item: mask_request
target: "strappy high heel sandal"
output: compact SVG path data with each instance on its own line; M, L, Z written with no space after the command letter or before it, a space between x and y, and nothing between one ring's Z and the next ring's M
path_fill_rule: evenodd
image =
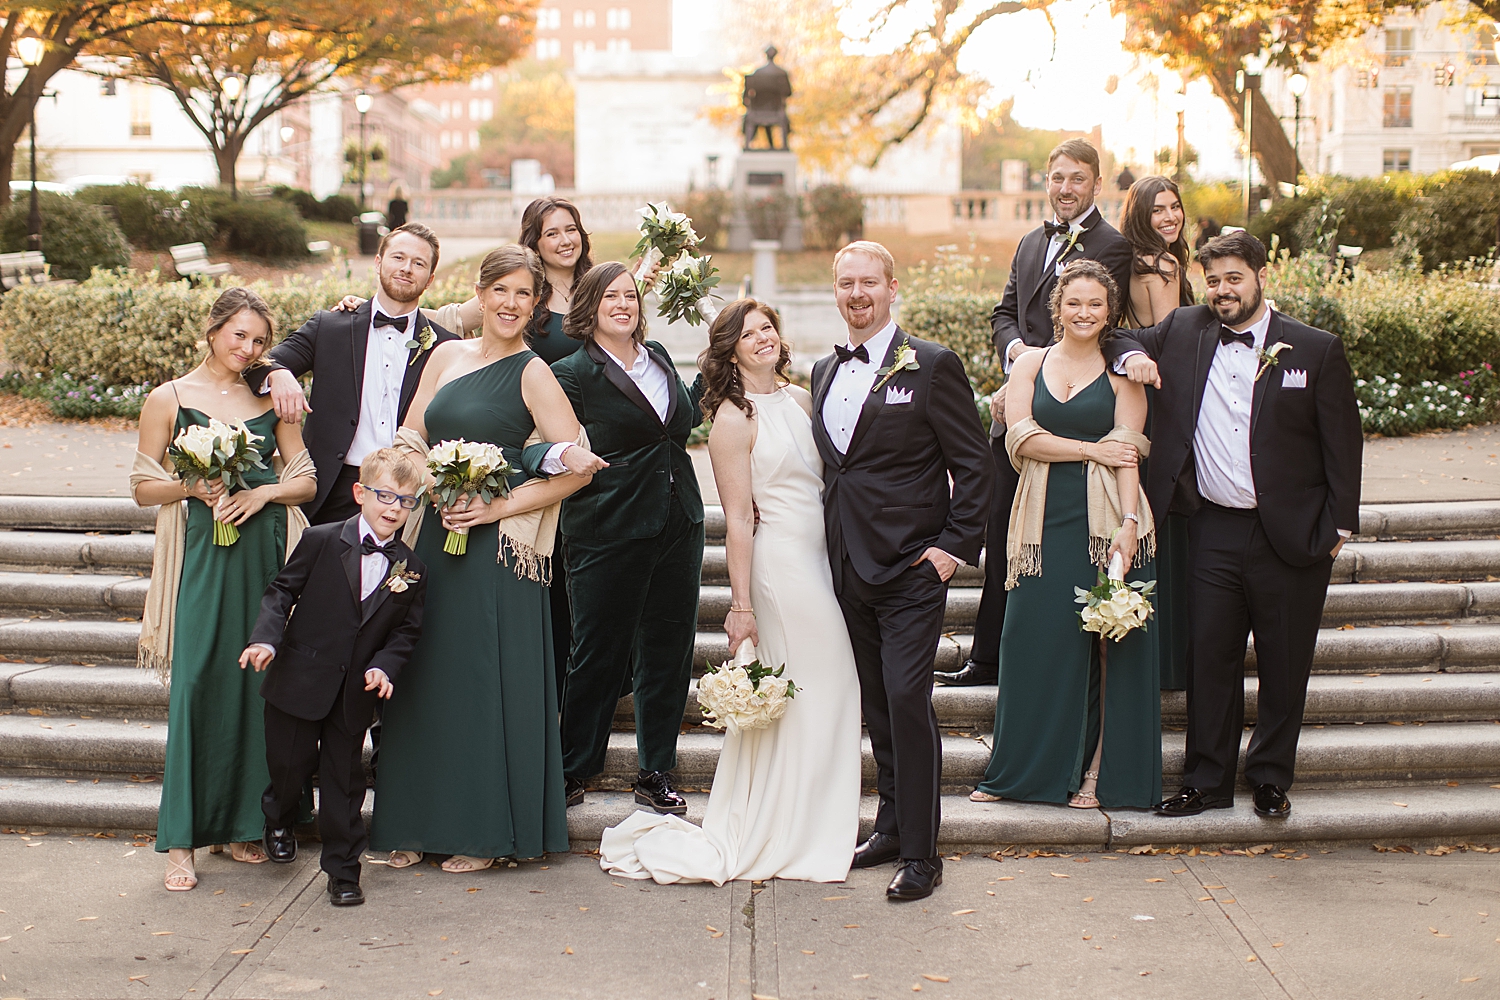
M231 858L237 862L253 864L265 863L268 859L261 844L253 842L239 842L229 845ZM214 853L222 853L222 844L218 848Z
M405 850L392 850L388 858L384 863L390 868L399 869L413 866L419 864L423 858L423 852Z
M478 858L460 855L453 855L441 865L442 870L452 873L466 873L486 870L494 865L495 858Z
M1079 809L1097 809L1100 804L1095 790L1085 791L1081 789L1068 799L1068 806ZM1098 771L1085 771L1083 777L1085 781L1093 781L1096 789L1099 776Z
M980 803L990 803L1002 801L1002 797L997 795L993 795L976 788L969 796L969 801Z
M164 880L164 887L169 891L189 891L196 887L198 881L194 867L194 852L189 851L186 858L182 861L174 860L169 851L167 868Z

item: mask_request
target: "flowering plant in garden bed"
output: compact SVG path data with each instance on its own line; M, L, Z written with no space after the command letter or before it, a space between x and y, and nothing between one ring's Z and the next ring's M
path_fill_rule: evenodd
M1430 430L1455 428L1494 419L1500 399L1500 377L1490 363L1483 363L1479 368L1463 372L1448 381L1423 380L1407 382L1398 374L1355 379L1355 392L1363 428L1366 432L1395 436Z
M151 388L150 384L123 386L108 385L100 376L78 377L66 371L49 378L40 372L30 375L14 372L0 377L0 392L10 393L45 402L53 414L63 418L84 419L103 417L138 418L143 404Z

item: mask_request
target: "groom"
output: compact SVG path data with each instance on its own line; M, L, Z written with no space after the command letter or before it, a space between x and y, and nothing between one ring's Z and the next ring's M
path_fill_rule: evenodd
M958 356L941 345L909 337L890 315L897 286L893 256L879 243L858 240L839 251L834 262L836 304L847 324L848 340L813 366L813 433L824 463L825 527L834 586L848 628L861 684L862 710L876 759L879 805L872 836L855 849L853 868L901 862L886 894L895 901L927 898L942 881L942 862L937 852L942 745L931 698L933 657L942 632L949 579L961 563L976 564L982 546L994 472L970 385Z

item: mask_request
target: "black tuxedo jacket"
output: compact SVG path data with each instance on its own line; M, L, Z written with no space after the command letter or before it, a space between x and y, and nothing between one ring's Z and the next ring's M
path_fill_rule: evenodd
M373 297L353 312L320 311L269 352L270 363L248 370L245 379L257 394L272 371L285 368L298 378L312 371L311 407L302 432L317 473L318 489L314 499L301 507L311 519L324 503L341 467L358 425ZM397 416L398 424L404 420L431 351L415 349L409 352ZM414 326L407 331L410 339L420 340L416 333L430 325L437 336L433 346L458 337L427 320L418 309Z
M1327 556L1338 542L1338 529L1358 531L1363 436L1351 373L1341 339L1273 311L1265 344L1287 343L1274 365L1254 384L1250 430L1251 471L1265 533L1276 553L1292 566L1307 566ZM1158 362L1162 388L1156 392L1146 490L1159 526L1170 508L1188 514L1201 501L1195 481L1193 442L1211 362L1218 347L1221 324L1209 305L1177 308L1155 327L1113 331L1103 348L1111 364L1130 350L1143 350ZM1288 378L1291 372L1305 373L1305 387L1297 387L1302 378Z
M376 692L365 692L363 674L378 667L395 683L422 633L427 567L400 541L398 561L406 560L406 573L420 576L399 594L383 583L374 593L369 611L362 611L359 516L346 521L313 526L305 530L288 562L267 589L249 643L266 643L277 650L260 692L265 700L293 717L317 722L329 715L342 691L349 731L358 732L370 724L377 701Z
M920 368L901 372L865 399L846 454L836 452L821 414L838 363L835 355L822 358L813 366L813 430L824 464L824 514L834 581L840 581L846 553L859 577L874 586L893 580L932 545L975 566L984 541L994 476L993 461L975 405L973 392L957 354L939 344L909 337ZM889 367L907 334L898 327L880 367ZM889 387L911 391L910 403L886 403Z
M1105 220L1096 206L1086 220L1083 234L1072 248L1050 267L1046 266L1049 239L1041 226L1026 234L1017 246L1001 301L993 309L991 321L994 345L1002 358L1018 338L1033 347L1045 347L1053 342L1054 327L1050 309L1050 296L1056 283L1057 265L1084 258L1097 260L1108 269L1119 287L1122 297L1128 296L1132 265L1132 247L1119 232Z
M681 380L665 347L647 340L644 345L654 363L666 371L672 391L664 421L634 381L593 342L551 366L579 421L587 431L591 450L611 464L594 475L589 484L563 501L560 523L562 533L569 537L608 539L652 538L665 526L673 484L685 512L695 524L703 521L701 493L686 442L692 430L703 421L701 376L690 389Z

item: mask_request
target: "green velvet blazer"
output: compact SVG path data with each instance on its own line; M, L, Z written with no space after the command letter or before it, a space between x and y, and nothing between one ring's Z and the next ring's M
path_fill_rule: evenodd
M560 528L567 537L605 539L635 539L655 537L665 526L673 483L684 510L695 524L704 520L701 493L686 442L691 431L703 421L701 375L689 389L681 380L667 351L659 343L647 341L644 345L652 360L667 371L674 389L664 422L628 374L591 340L581 349L551 366L587 433L592 451L611 464L593 477L592 483L563 501Z

